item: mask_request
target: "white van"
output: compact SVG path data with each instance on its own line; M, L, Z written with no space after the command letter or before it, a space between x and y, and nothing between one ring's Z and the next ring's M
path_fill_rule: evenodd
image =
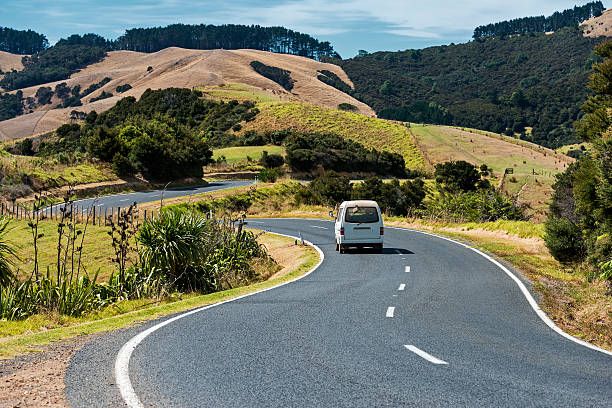
M344 253L345 249L349 247L372 247L378 252L382 252L384 231L382 217L379 205L375 201L367 200L359 200L355 201L345 201L340 205L336 216L335 227L335 246L337 251Z

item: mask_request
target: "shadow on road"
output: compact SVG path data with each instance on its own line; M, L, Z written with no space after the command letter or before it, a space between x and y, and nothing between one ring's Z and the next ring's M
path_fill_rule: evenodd
M384 248L382 254L383 255L406 255L413 254L415 253L407 249L399 248ZM349 248L345 250L345 254L358 254L367 253L380 254L373 248Z

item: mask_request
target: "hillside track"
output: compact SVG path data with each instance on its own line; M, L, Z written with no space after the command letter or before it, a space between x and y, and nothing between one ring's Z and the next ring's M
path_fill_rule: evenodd
M515 282L497 265L468 247L442 238L413 231L387 228L385 232L385 249L382 255L363 250L339 254L334 249L332 222L316 220L249 219L249 227L303 237L319 247L326 258L313 273L293 283L194 313L168 324L145 338L135 349L129 363L129 379L142 406L214 407L391 406L608 406L612 400L612 356L583 346L558 335L538 317ZM87 345L73 357L66 378L68 400L73 407L124 405L113 375L116 355L127 340L170 317L108 334Z

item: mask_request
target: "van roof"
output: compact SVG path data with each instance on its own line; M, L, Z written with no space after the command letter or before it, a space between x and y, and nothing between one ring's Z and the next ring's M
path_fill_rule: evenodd
M378 205L376 201L370 200L354 200L352 201L345 201L340 205L341 207L352 206L362 206L366 207L367 206L371 206L378 207Z

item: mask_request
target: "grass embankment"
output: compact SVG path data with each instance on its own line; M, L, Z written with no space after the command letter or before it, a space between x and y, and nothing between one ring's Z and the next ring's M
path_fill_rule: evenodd
M358 142L369 148L399 153L404 157L407 167L413 169L423 169L425 165L423 157L416 145L409 131L405 126L378 119L368 117L355 113L341 111L298 102L278 102L274 103L260 103L256 106L261 110L253 121L245 124L243 130L256 130L254 131L292 129L298 131L308 132L331 133L337 134L346 139Z
M263 151L267 151L270 154L275 154L284 155L285 150L282 146L267 145L265 146L244 146L232 147L217 149L213 150L213 160L217 160L221 156L225 157L227 163L246 162L256 162L261 158Z
M251 285L205 295L192 294L172 297L159 302L153 299L146 299L121 302L83 317L76 318L54 314L33 316L23 321L0 321L0 358L6 358L21 353L35 351L41 346L57 341L83 335L113 330L120 328L136 325L145 321L227 300L296 279L312 269L319 261L318 253L309 246L295 246L292 239L266 233L259 236L258 241L266 246L268 252L281 266L272 270L258 266L254 266L260 275L267 280Z
M52 188L66 186L119 180L112 170L110 166L85 162L80 162L72 165L63 163L55 157L44 158L38 157L14 155L2 150L0 154L0 164L3 175L4 190L15 196L26 195L33 189ZM24 178L28 178L28 184L22 184Z

